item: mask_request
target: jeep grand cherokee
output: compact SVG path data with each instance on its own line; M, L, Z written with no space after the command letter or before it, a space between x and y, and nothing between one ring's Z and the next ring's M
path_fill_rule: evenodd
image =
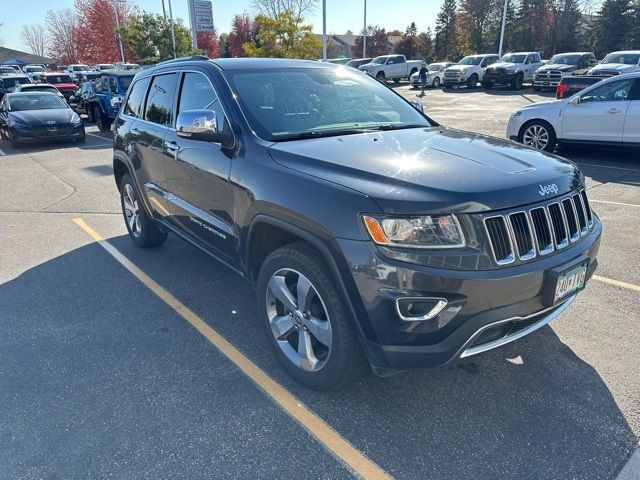
M352 69L320 62L271 59L209 59L197 57L166 62L137 74L114 125L114 171L127 228L134 243L141 247L159 245L170 231L197 246L249 280L256 287L259 316L276 356L290 374L309 388L334 388L356 377L368 363L379 376L415 367L443 364L505 344L540 328L567 308L595 270L602 224L589 208L582 172L567 160L507 141L442 127L383 84Z

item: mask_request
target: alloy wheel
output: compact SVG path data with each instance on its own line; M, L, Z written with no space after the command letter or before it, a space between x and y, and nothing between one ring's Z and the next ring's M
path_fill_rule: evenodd
M537 124L533 124L526 129L523 135L523 143L528 146L532 147L539 150L544 150L547 146L549 142L549 133L545 127L541 125Z
M124 215L131 234L136 238L140 236L142 231L140 218L139 205L134 190L130 184L125 184L124 186L122 195Z
M332 334L331 323L327 309L317 290L307 277L292 269L284 268L274 273L269 280L266 292L266 308L271 331L276 340L277 344L289 361L305 371L314 372L323 368L330 356L332 347Z
M436 76L433 80L432 85L435 89L436 88L440 86L440 81L439 77Z

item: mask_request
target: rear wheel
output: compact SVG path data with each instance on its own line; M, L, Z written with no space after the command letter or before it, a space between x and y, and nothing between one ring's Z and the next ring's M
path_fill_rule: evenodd
M519 141L525 145L538 150L541 150L550 152L554 150L557 141L555 132L552 126L548 122L541 120L532 120L524 124L519 133Z
M105 115L100 107L94 107L95 121L98 127L101 132L106 132L110 131L111 126L111 122L107 116Z
M357 378L365 369L366 361L355 333L352 320L348 314L348 308L335 286L335 282L324 261L316 251L304 242L283 247L271 253L261 267L258 282L258 303L269 340L279 361L291 376L306 387L319 390L326 390L339 387Z
M148 216L142 204L130 175L126 174L121 178L120 187L121 205L126 226L129 233L130 237L136 246L143 248L155 246L161 244L166 240L167 234L159 230L152 218Z

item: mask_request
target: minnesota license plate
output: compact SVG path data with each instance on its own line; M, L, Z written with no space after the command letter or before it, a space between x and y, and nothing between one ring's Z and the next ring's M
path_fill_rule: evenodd
M556 282L554 299L554 303L567 296L584 288L586 277L588 264L585 263L559 275Z

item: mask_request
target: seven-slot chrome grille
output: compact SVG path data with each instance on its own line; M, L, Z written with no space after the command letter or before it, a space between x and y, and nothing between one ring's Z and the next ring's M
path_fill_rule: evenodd
M485 227L490 243L495 262L499 265L507 265L517 260L524 261L531 260L539 256L546 256L555 251L561 250L578 241L587 234L593 225L593 218L585 190L575 192L543 205L516 211L502 215L494 215L484 218Z

